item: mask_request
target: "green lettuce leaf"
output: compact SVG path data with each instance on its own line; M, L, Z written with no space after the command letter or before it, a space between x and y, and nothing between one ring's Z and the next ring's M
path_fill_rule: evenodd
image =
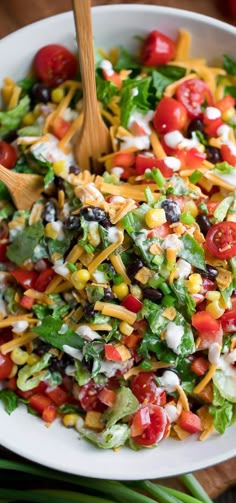
M150 105L148 101L150 82L151 84L151 77L147 77L142 79L130 79L124 80L120 93L121 122L121 125L126 128L127 128L130 117L135 110L139 110L140 112L145 113L150 110ZM132 94L133 89L137 89L138 91L137 95Z
M226 72L230 75L236 76L236 60L232 58L228 55L224 55L223 60L223 67Z
M186 314L189 319L192 315L195 311L195 307L196 305L194 300L192 296L188 294L187 288L186 287L184 283L184 278L179 278L179 279L175 281L169 285L177 300L177 304L174 304L178 311L179 309L185 316Z
M30 99L27 95L21 99L16 107L10 110L0 112L0 137L4 137L8 133L17 129L24 115L29 111L30 107Z
M49 361L52 356L50 353L46 353L37 363L31 366L27 364L20 368L17 379L17 384L18 388L22 391L27 391L32 389L36 387L39 383L41 381L45 379L47 374L47 370L43 370L48 366Z
M81 436L85 438L94 444L98 447L104 449L113 449L120 446L125 444L129 436L129 427L125 424L118 424L106 429L99 433L86 428L81 428L79 431Z
M68 345L72 347L77 349L81 349L84 344L84 340L70 328L68 327L65 333L61 334L60 332L63 324L64 324L62 320L53 318L52 316L46 316L42 321L40 325L34 328L34 332L38 334L41 338L50 344L54 347L63 350L63 345Z
M19 232L11 244L7 247L7 256L13 263L19 264L27 259L32 257L35 247L37 246L44 234L44 227L41 221L37 221L37 222L25 228L23 231Z
M198 267L198 269L205 270L206 268L204 254L204 252L202 248L195 239L188 234L186 234L181 238L182 246L178 253L178 256L190 263L190 264Z
M130 389L125 387L121 387L117 394L116 400L114 406L110 408L103 414L104 422L106 422L107 428L109 428L116 424L119 421L125 417L136 412L139 407L139 402L135 396Z

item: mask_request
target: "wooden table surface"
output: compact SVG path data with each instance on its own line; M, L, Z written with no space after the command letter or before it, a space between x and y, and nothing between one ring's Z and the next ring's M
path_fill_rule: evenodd
M0 0L0 36L1 38L18 29L30 23L56 14L70 10L71 6L70 0ZM197 472L197 476L212 498L224 492L230 486L236 483L236 458L211 468ZM229 23L236 25L236 22L231 19L226 7L227 1L209 0L154 0L152 1L147 1L148 4L162 5L184 9L208 15ZM110 0L109 2L98 0L93 0L92 5L102 5L106 3L145 3L142 1L122 1Z

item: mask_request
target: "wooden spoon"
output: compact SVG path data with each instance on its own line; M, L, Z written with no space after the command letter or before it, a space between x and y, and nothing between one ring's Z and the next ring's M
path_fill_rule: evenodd
M83 88L83 109L84 115L83 122L75 147L75 157L79 165L81 170L88 170L98 174L101 170L101 166L97 160L101 155L111 152L111 141L109 131L101 117L96 92L95 69L94 52L90 0L72 0L79 53L79 60L82 84Z
M30 209L33 203L39 198L43 188L43 177L39 175L33 174L27 174L17 173L13 171L7 169L0 164L0 180L2 180L7 187L10 193L15 205L17 209L21 210L25 210Z

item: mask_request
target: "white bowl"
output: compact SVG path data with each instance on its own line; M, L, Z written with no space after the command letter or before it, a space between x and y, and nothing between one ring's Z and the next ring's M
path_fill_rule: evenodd
M136 452L124 447L118 452L100 450L80 439L75 431L64 428L57 422L47 429L40 419L28 414L23 406L9 416L0 407L0 441L2 445L31 460L56 469L76 474L100 478L129 480L166 477L196 470L218 463L236 455L236 426L231 427L223 436L216 434L204 442L200 442L193 436L181 442L169 438L156 448ZM225 53L233 56L236 31L234 27L211 18L185 11L153 6L132 4L97 7L93 9L93 23L96 46L105 48L121 45L129 50L135 50L137 43L135 35L145 36L153 29L157 29L175 39L179 28L189 30L192 35L192 56L199 57L207 56L208 61L212 63L222 58ZM75 33L72 13L68 12L33 24L10 35L0 42L0 86L4 77L9 76L18 79L25 76L34 55L40 47L49 43L60 43L70 48L75 48Z

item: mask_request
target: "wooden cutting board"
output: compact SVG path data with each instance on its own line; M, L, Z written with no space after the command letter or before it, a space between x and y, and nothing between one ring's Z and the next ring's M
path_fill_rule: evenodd
M17 0L1 0L0 5L0 37L3 37L16 30L32 22L63 12L70 10L70 2L67 0L57 0L53 2L46 0L24 0L24 2ZM222 493L228 488L236 484L236 458L210 468L202 470L195 474L210 496L214 498ZM180 8L208 15L232 24L236 25L236 22L231 19L226 9L226 1L222 2L219 0L181 0L152 0L146 2L147 4L161 5L172 7ZM137 4L146 3L141 0L136 1L132 0L125 1L111 0L110 1L92 0L92 5L102 5L108 3L135 3ZM176 487L182 488L175 479L162 481L167 484L171 484ZM8 457L15 458L14 454L8 453Z

